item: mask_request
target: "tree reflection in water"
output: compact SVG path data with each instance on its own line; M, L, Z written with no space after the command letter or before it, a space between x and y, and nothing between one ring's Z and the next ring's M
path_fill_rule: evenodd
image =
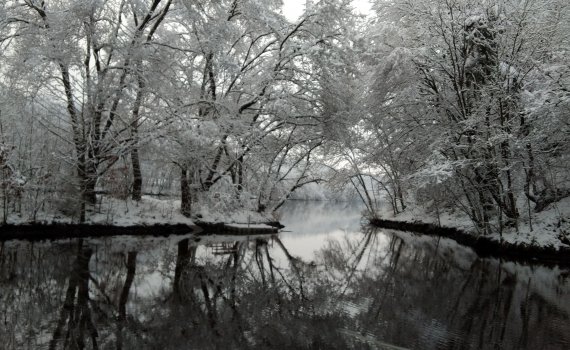
M414 236L408 233L365 230L363 234L347 234L344 239L330 240L316 253L312 262L306 262L295 256L278 236L250 237L213 236L198 238L192 236L157 239L118 238L33 244L21 242L3 242L0 253L1 315L0 335L5 349L226 349L336 349L356 348L479 349L566 349L570 344L570 284L567 270L521 265L479 258L470 251L448 241Z

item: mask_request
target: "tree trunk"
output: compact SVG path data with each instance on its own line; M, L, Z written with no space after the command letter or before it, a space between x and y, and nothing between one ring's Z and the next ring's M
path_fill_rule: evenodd
M140 115L140 109L142 102L145 85L145 83L139 70L137 78L138 88L132 112L131 131L134 142L131 151L131 158L133 174L133 180L132 199L140 202L142 195L142 176L138 148L139 138L138 131ZM137 65L137 69L140 69L140 61Z
M181 185L181 212L184 216L189 217L191 216L191 195L189 183L188 178L188 172L186 167L182 167L181 170L180 187Z
M243 190L243 176L244 178L243 170L243 156L241 156L237 165L238 169L237 170L237 175L238 177L237 182L237 186L238 194L240 194Z
M181 277L184 270L188 265L190 260L189 245L189 239L184 239L178 243L178 251L175 269L173 285L173 291L176 296L180 297L181 293L180 286Z
M138 148L136 144L131 151L131 158L133 174L133 180L132 199L136 201L140 201L142 197L142 176Z
M80 183L80 193L81 197L80 208L80 223L84 222L86 218L86 209L87 205L96 205L96 196L95 189L97 181L97 177L96 170L93 166L86 165L85 159L81 159L77 167L78 171L78 176Z
M404 200L402 188L400 184L398 184L397 187L397 197L400 203L403 212L406 208L406 206Z
M95 189L97 181L97 179L96 175L92 174L87 174L87 176L84 182L83 194L83 198L86 204L95 205L96 203L96 196Z
M86 317L90 317L87 295L88 291L89 275L89 264L93 251L90 249L84 249L81 239L78 246L78 255L69 276L65 299L59 314L59 318L48 347L50 350L57 349L58 342L64 338L64 328L67 323L68 327L67 334L73 334L77 337L79 329L74 328L80 326L75 322L71 322L75 316L77 322L83 317L85 322L93 322L90 320L85 320ZM96 348L96 340L97 334L95 328L91 329L92 335L93 347ZM73 340L82 342L84 340L77 338ZM76 302L76 293L77 295L77 305Z
M127 273L126 277L120 296L118 308L118 317L117 330L116 341L117 339L116 348L117 350L121 350L123 345L123 337L122 333L124 326L126 322L126 305L128 301L128 298L132 284L133 283L136 271L136 264L137 252L129 252L127 258L126 267L127 265Z
M204 191L208 191L214 183L214 177L216 173L224 152L225 143L228 136L227 134L222 137L222 145L218 147L218 149L212 165L207 177L205 181L204 182Z

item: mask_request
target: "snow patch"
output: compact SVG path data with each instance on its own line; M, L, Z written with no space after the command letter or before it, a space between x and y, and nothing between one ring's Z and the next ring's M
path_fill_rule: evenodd
M538 213L521 213L518 228L510 227L504 228L502 234L498 232L491 233L488 237L514 244L533 245L539 247L552 247L556 249L569 246L561 240L562 235L570 239L570 196L550 205L544 210ZM468 216L457 210L452 212L442 210L438 218L436 214L428 212L423 208L413 203L409 203L405 211L395 215L387 203L377 211L378 217L395 221L408 222L419 222L455 228L475 234L476 230L472 222Z

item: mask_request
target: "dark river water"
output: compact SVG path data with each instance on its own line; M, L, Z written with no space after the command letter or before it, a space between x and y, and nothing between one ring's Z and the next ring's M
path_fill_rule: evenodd
M472 251L449 240L415 235L410 233L366 228L362 225L359 206L345 203L311 202L290 202L281 211L281 222L286 225L285 231L275 236L220 236L122 237L42 242L7 241L0 244L0 349L361 349L570 349L570 271L564 268L525 265L479 257Z

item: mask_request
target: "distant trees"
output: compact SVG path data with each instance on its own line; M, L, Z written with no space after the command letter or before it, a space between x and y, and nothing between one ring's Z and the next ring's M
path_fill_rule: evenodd
M3 209L2 218L2 223L6 223L9 209L9 205L15 198L15 194L20 191L24 181L26 181L22 178L18 178L18 173L13 164L12 155L14 146L7 144L4 140L0 140L0 188L2 199L2 205Z
M185 80L185 88L196 93L183 98L179 114L183 123L195 132L181 134L187 140L180 140L183 144L192 143L196 153L202 153L198 160L193 153L182 157L181 170L199 192L207 192L215 185L229 180L232 192L239 197L249 176L259 177L256 182L260 183L269 182L272 164L271 157L274 152L281 153L280 147L292 148L306 141L294 141L292 135L297 123L292 114L298 113L292 104L311 91L303 91L304 79L299 64L311 46L315 45L317 40L300 38L308 18L292 25L276 13L277 7L230 1L214 5L194 4L187 6L186 19L189 38L195 51L192 55L192 61L183 68L198 78ZM264 188L260 188L258 195L259 207L265 208ZM284 113L284 109L290 107L289 114Z
M60 162L62 154L69 152L68 145L57 136L57 132L47 134L44 128L47 116L40 108L35 108L35 102L28 102L17 89L10 89L0 84L0 150L1 155L0 166L2 170L1 189L3 220L7 220L7 216L12 213L35 220L39 212L50 202L56 207L60 204L54 197L55 188L61 189L61 179L67 175L62 169L66 167ZM60 126L55 122L53 126Z
M337 50L333 42L340 34L339 28L325 18L335 13L335 4L312 7L295 23L290 23L278 13L279 5L234 1L224 1L216 3L187 3L179 18L179 36L170 37L168 47L162 48L172 55L171 68L165 72L168 76L159 91L174 119L164 132L165 143L160 147L180 170L183 206L188 206L191 199L210 198L215 194L218 202L226 202L232 205L252 205L259 212L275 210L295 190L309 183L320 180L311 171L313 163L312 158L323 143L321 109L317 100L321 87L318 83L316 71L323 52Z

